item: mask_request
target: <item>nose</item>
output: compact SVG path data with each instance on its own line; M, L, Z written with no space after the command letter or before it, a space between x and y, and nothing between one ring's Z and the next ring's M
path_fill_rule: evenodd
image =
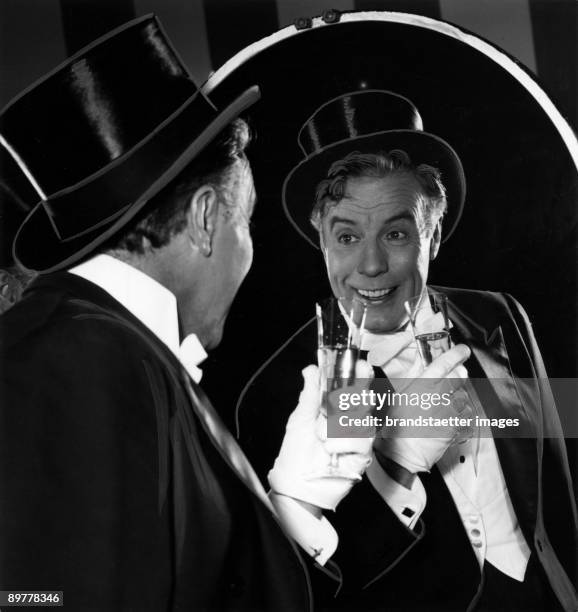
M389 268L388 263L388 256L386 250L375 241L370 241L365 244L358 265L358 273L370 277L374 277L387 272Z

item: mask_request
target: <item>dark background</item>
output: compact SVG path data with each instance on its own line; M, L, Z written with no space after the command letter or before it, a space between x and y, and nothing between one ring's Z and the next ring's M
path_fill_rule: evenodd
M445 137L462 156L468 181L468 195L462 224L445 246L431 269L431 282L444 285L509 292L525 306L531 318L551 376L576 377L576 171L551 122L534 100L500 68L467 46L434 33L411 34L406 27L382 29L372 24L360 28L336 27L305 32L247 63L212 94L220 104L244 87L258 82L263 91L263 100L249 118L259 133L251 152L259 197L254 229L255 263L231 311L223 344L207 361L203 383L226 420L231 424L236 397L253 371L295 328L312 315L314 300L329 293L319 254L295 234L281 212L280 191L285 174L302 158L296 143L296 131L314 108L330 97L361 86L393 89L411 98L421 112L427 130ZM303 0L98 0L0 0L0 105L78 48L131 17L156 11L198 83L240 49L302 15L320 14L324 8L404 10L456 23L505 48L535 74L570 122L576 125L576 4L569 1L503 0L339 1ZM0 267L10 267L9 245L16 227L36 198L5 157L0 161L10 186L0 184Z

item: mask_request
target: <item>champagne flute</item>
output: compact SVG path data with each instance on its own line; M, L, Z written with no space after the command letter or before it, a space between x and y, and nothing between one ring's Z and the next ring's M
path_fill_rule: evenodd
M450 334L451 325L448 314L448 305L447 296L440 293L424 291L421 295L411 298L405 302L405 307L424 368L431 364L434 359L451 348L452 344Z
M327 417L331 406L329 400L329 395L332 391L353 384L355 380L356 365L358 361L362 335L365 327L366 305L357 299L347 302L342 298L331 297L320 304L316 304L316 311L318 346L317 354L320 377L320 398L322 409ZM329 463L322 471L312 474L310 478L325 477L333 477L359 480L359 475L345 471L339 467L339 455L335 453L330 455Z
M452 342L450 333L451 325L448 312L448 299L445 294L424 290L420 295L409 299L404 303L411 327L424 368L430 365L434 359L452 347ZM477 458L479 446L479 430L474 427L458 428L457 444L462 444L473 438L474 448L474 469L477 474ZM469 400L467 406L471 413L475 415L475 404L470 398L472 391L470 382L466 381L463 386Z

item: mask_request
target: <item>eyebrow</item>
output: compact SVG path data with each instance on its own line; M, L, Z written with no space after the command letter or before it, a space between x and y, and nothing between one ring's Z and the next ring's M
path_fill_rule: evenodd
M394 215L384 221L383 226L394 222L400 220L414 221L414 216L406 211L401 213ZM329 228L331 231L336 224L341 223L348 225L356 225L358 221L348 218L335 216L330 219Z

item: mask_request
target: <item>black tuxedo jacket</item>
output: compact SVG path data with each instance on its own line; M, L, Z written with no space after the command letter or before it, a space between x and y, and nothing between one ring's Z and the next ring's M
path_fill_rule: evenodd
M488 379L489 383L478 389L487 417L519 417L528 437L523 439L496 439L495 443L513 505L525 537L562 608L569 611L578 609L575 587L577 527L576 511L565 444L543 362L526 314L517 302L508 295L443 288L433 288L448 294L453 340L469 345L473 354L466 364L471 378ZM340 543L334 559L340 571L333 574L340 588L329 597L326 582L316 582L315 589L328 608L354 610L465 610L474 605L483 587L483 578L458 512L438 470L434 468L431 474L421 476L427 483L428 503L417 527L412 531L404 527L365 478L339 506L336 513L330 517L340 535ZM258 371L245 388L237 404L238 433L243 447L264 482L281 443L287 418L295 406L302 383L300 369L315 361L316 330L313 318L293 335Z
M100 288L74 275L61 273L37 279L20 302L0 318L1 334L0 389L0 590L62 590L66 609L82 611L254 610L299 611L311 608L309 579L301 558L268 509L242 479L198 417L198 404L208 403L201 390L191 382L171 352L127 310Z

